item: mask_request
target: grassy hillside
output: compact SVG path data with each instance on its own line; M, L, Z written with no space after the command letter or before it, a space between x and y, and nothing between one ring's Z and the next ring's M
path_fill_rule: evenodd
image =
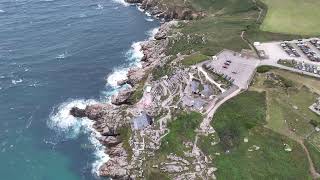
M319 22L320 15L319 10L320 4L320 0L262 0L268 7L268 12L266 17L261 27L262 31L268 31L273 32L293 34L310 35L320 35L320 20Z
M227 180L232 179L298 179L311 179L308 169L308 161L302 148L299 144L287 137L274 132L263 126L266 122L266 94L257 92L250 91L242 94L229 101L219 108L213 119L212 125L218 133L220 141L217 145L212 145L213 138L201 138L199 144L200 148L214 159L214 166L218 168L216 173L217 179ZM292 152L286 152L284 144L286 144L292 148ZM248 142L243 141L246 138Z
M171 174L167 173L161 173L158 168L152 168L153 165L159 165L167 160L166 156L172 153L182 157L184 157L183 152L188 150L183 143L188 141L193 142L196 135L195 130L199 125L203 117L200 113L196 112L180 112L174 116L177 117L168 123L168 127L170 131L162 140L161 144L160 149L156 151L154 156L149 157L145 164L143 164L146 175L146 179L155 180L161 180L172 179Z
M269 74L257 74L254 80L253 86L250 88L254 90L265 91L267 96L267 126L277 132L291 137L296 136L302 139L307 138L314 129L310 122L312 120L320 122L320 117L311 111L309 110L309 106L320 96L314 92L320 92L320 81L312 78L281 70L273 69L268 72L274 74L272 79Z
M250 48L247 41L251 42L258 41L283 40L286 39L301 38L301 35L291 35L279 33L261 31L260 25L264 17L259 8L264 7L262 4L257 4L250 0L188 0L181 4L206 13L206 17L199 20L182 23L181 22L179 27L174 29L172 35L167 54L176 55L177 53L188 54L198 51L205 55L210 56L214 55L224 49L230 49L235 51L239 51ZM245 41L241 36L244 31L244 35Z

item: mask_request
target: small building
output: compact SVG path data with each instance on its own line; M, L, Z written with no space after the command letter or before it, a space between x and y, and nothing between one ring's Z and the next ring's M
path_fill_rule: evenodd
M150 85L147 85L145 89L147 93L150 93L152 88Z
M193 79L190 84L192 93L197 94L199 93L199 89L200 83L198 80L195 80Z
M135 117L132 121L132 129L134 130L138 130L143 129L148 126L152 124L153 123L152 119L153 118L144 112L142 112L139 116Z
M212 94L213 96L213 91L211 87L209 86L211 85L206 84L203 86L204 88L200 93L201 95L207 98L209 98Z
M262 44L259 42L254 42L253 45L256 46L260 46Z

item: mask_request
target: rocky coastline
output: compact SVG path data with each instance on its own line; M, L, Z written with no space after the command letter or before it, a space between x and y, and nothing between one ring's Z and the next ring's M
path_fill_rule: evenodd
M205 13L193 11L191 8L177 6L167 7L156 0L125 0L129 3L138 5L142 9L157 18L164 20L158 31L153 38L145 41L141 43L141 50L144 55L141 61L142 67L135 67L130 69L127 74L127 79L118 82L119 87L127 84L131 87L122 89L115 95L111 97L111 103L107 104L102 103L100 104L87 106L85 109L80 109L75 107L70 110L71 115L81 118L86 117L94 121L93 127L102 135L98 139L106 148L106 153L111 158L99 168L99 175L113 178L114 179L135 179L135 178L130 171L134 166L130 162L131 157L128 151L124 146L123 138L122 140L120 130L125 127L129 127L131 130L130 120L137 108L135 102L129 101L140 84L144 87L145 79L150 79L151 73L150 72L155 68L163 66L171 57L166 55L166 49L169 43L168 34L172 26L176 26L178 22L177 20L193 20L205 16Z
M154 68L166 62L170 57L165 55L165 51L168 44L168 40L167 35L171 26L176 25L177 21L172 21L163 23L154 37L154 39L150 39L141 43L141 49L144 55L141 61L142 67L140 68L135 67L130 69L127 75L127 79L117 83L120 85L129 84L130 88L125 88L121 90L115 95L111 97L111 103L104 103L88 106L84 109L80 109L75 107L70 110L71 115L81 118L86 117L94 121L93 129L94 128L102 135L98 139L106 148L105 153L109 155L110 159L103 165L99 168L99 175L113 178L114 179L135 179L130 174L130 161L131 157L129 157L128 149L125 149L123 139L122 140L120 130L125 127L130 128L130 120L133 113L131 107L134 109L135 104L130 102L130 98L136 90L139 83L143 83L142 80L148 77L150 71Z
M147 11L152 15L160 19L164 19L166 21L175 20L173 19L182 20L193 20L198 19L206 15L202 12L198 12L188 7L175 5L173 6L166 5L161 2L157 0L124 0L127 2L133 4L138 4L143 10Z

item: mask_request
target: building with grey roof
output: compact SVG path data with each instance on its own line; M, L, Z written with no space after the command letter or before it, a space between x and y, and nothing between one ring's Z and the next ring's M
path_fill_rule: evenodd
M132 121L132 129L134 130L138 130L143 129L149 125L153 124L152 123L152 117L147 114L144 112L142 112L139 116L135 117Z

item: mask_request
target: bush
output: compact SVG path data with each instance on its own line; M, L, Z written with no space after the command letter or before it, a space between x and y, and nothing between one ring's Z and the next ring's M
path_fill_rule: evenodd
M281 76L279 76L279 78L283 84L286 88L293 87L294 86L294 82L285 78Z
M257 72L260 73L265 73L273 69L273 67L271 66L261 66L257 68Z

